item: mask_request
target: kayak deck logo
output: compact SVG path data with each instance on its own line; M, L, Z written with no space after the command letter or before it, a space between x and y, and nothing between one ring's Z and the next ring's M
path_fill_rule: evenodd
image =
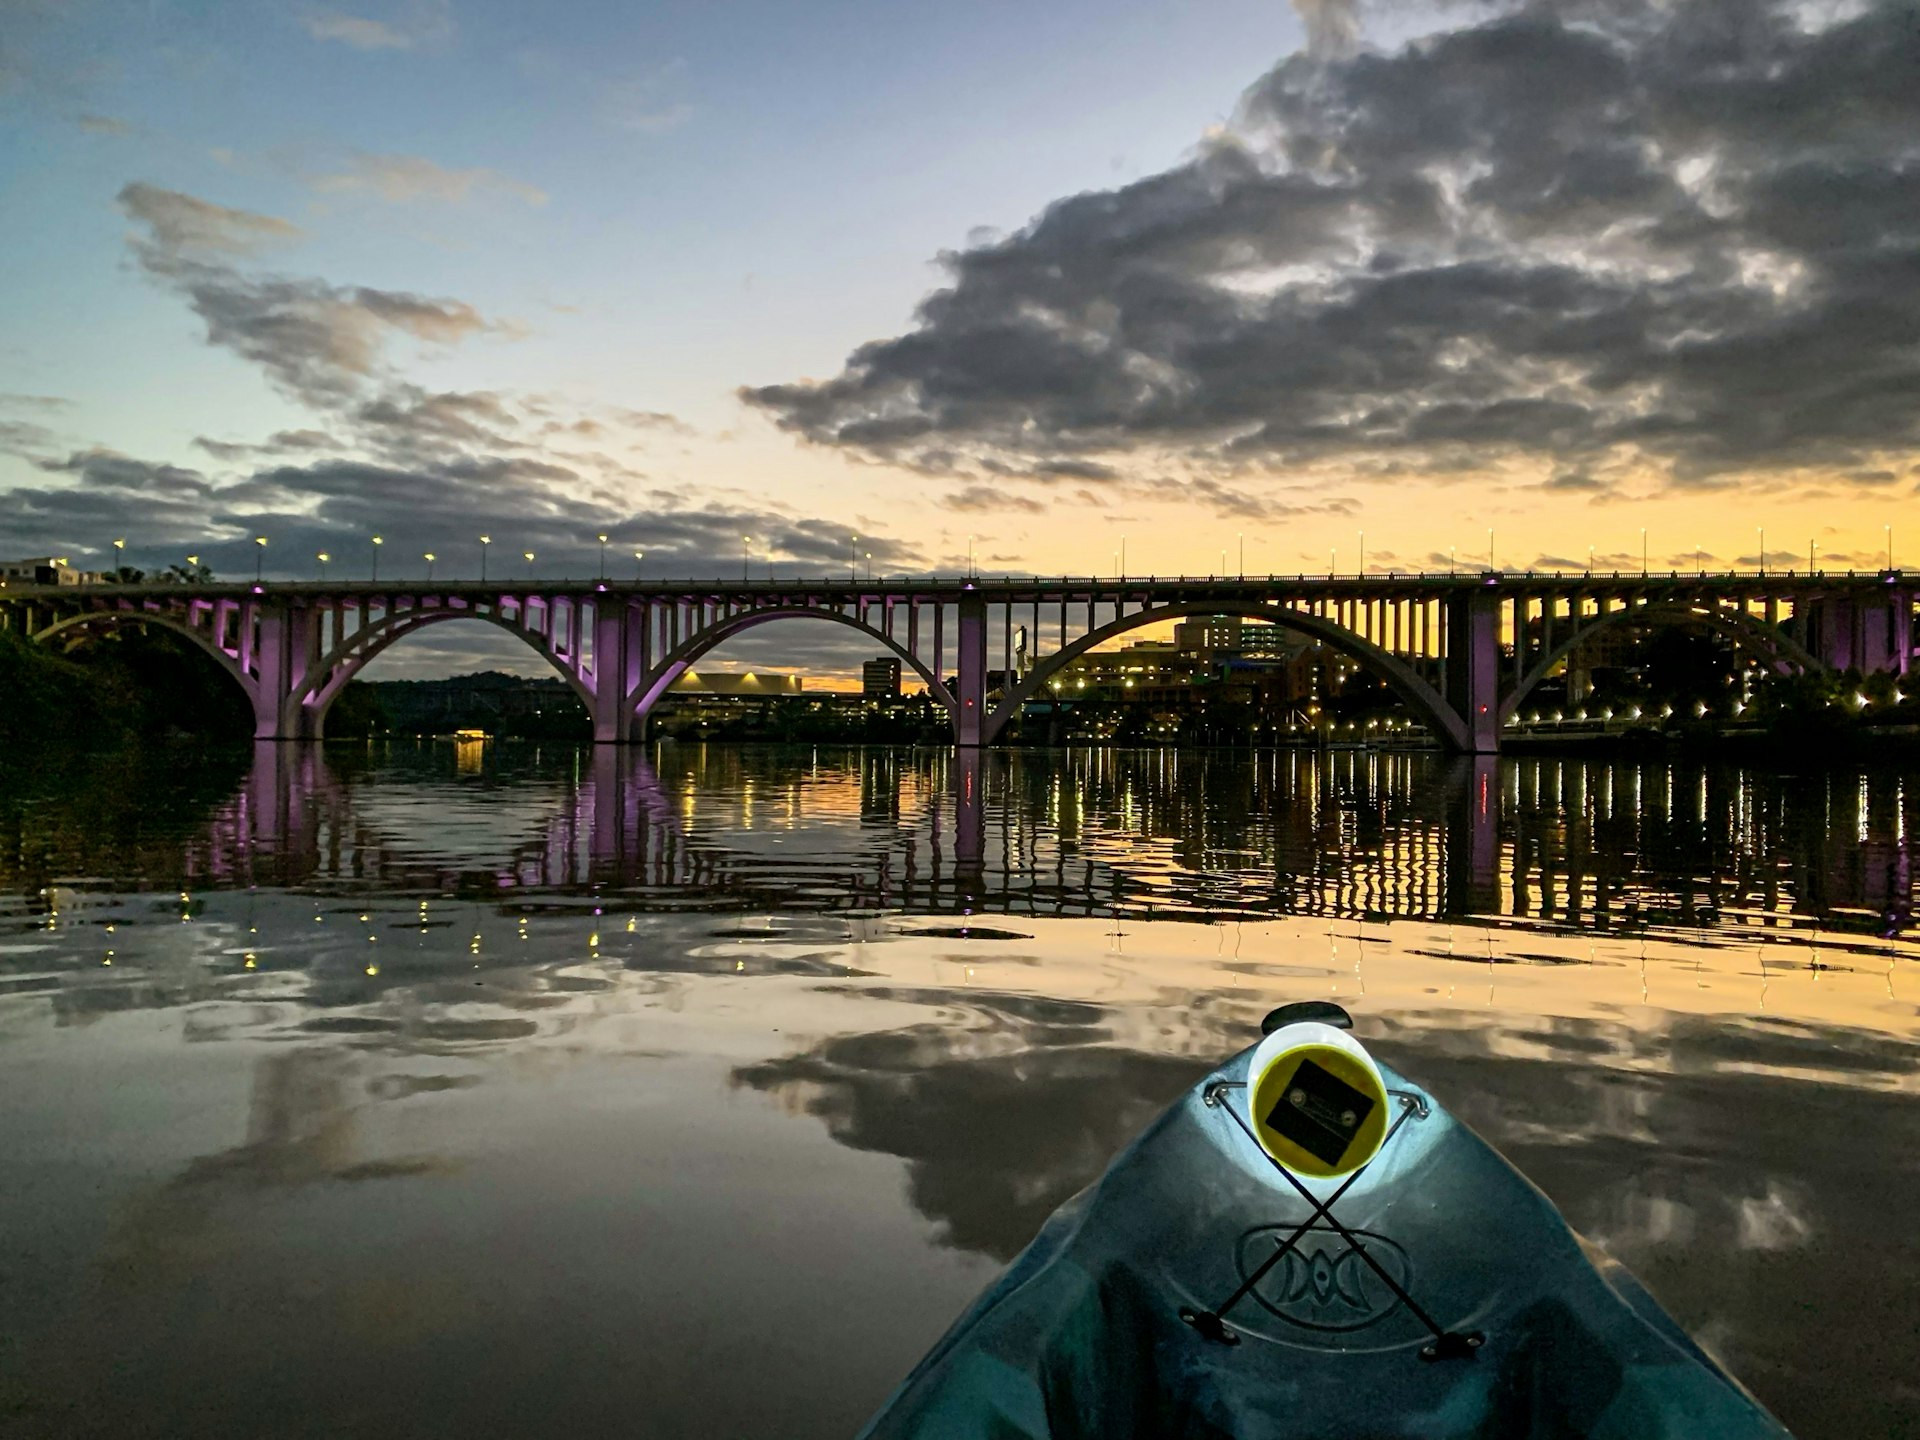
M1401 1307L1401 1300L1342 1235L1328 1225L1317 1224L1309 1228L1294 1247L1260 1279L1251 1294L1261 1307L1283 1321L1313 1331L1340 1333L1361 1330L1376 1324ZM1246 1232L1238 1243L1236 1259L1242 1280L1253 1273L1293 1234L1296 1224L1262 1225ZM1368 1230L1351 1230L1370 1255L1404 1290L1412 1285L1412 1262L1405 1249L1387 1237Z

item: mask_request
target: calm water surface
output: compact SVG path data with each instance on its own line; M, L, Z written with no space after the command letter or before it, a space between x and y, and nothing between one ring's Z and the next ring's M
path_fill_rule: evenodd
M1920 947L1911 928L1920 774L1793 774L1539 759L1465 766L1422 755L1015 753L964 766L945 752L662 746L644 755L426 744L386 749L268 747L225 768L122 762L0 797L0 1427L19 1435L469 1435L832 1436L849 1434L1037 1226L1185 1085L1256 1036L1259 1016L1284 999L1337 998L1378 1053L1434 1089L1616 1255L1803 1437L1920 1436L1920 1015Z

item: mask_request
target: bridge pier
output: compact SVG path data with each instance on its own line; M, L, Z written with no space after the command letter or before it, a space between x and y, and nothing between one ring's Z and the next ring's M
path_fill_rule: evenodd
M1499 598L1496 594L1476 591L1446 598L1446 622L1445 698L1466 726L1466 752L1473 754L1495 754L1499 748L1500 722L1500 689Z
M320 739L320 723L304 701L308 673L319 657L318 617L306 606L254 602L243 608L240 618L241 631L251 649L253 674L245 683L254 713L256 741L303 741Z
M975 749L986 743L987 604L985 598L970 588L957 603L957 689L954 714L956 744L964 749Z

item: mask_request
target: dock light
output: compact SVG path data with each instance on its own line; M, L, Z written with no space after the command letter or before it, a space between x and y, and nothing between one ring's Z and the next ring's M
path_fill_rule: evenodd
M1385 1083L1375 1062L1349 1033L1319 1021L1303 1020L1280 1025L1263 1039L1251 1057L1248 1070L1248 1099L1253 1131L1262 1149L1284 1168L1303 1177L1330 1178L1351 1173L1371 1161L1385 1142L1390 1107Z

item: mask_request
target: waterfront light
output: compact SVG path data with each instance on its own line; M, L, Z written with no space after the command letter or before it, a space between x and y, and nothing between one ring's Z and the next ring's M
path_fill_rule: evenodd
M433 577L433 568L436 557L434 552L424 552L424 558L427 564L427 579L430 584Z
M370 577L373 581L377 581L377 569L379 549L384 543L383 537L374 534L371 538L371 556Z
M482 548L480 574L480 579L484 582L486 578L487 559L488 549L491 543L491 537L487 535L482 535L478 537Z

